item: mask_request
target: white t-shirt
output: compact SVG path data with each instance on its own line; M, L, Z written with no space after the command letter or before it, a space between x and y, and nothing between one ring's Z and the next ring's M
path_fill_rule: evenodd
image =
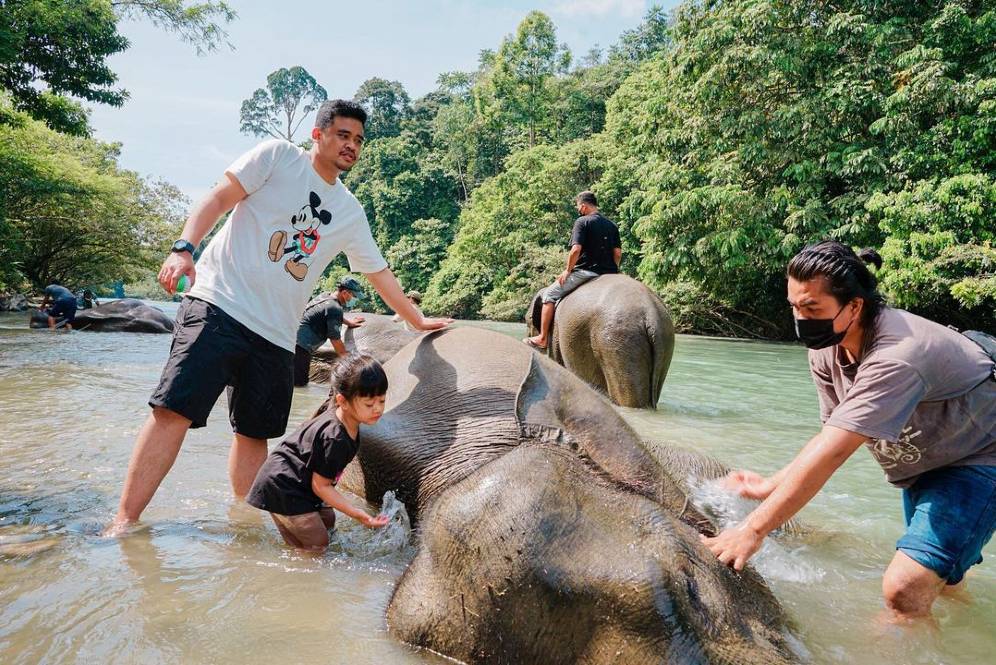
M241 156L225 171L237 179L249 195L237 204L223 227L211 241L197 263L196 283L188 295L210 302L254 332L293 353L299 321L308 300L325 268L341 252L345 252L352 272L375 273L388 266L373 239L364 210L358 201L338 179L331 186L314 171L309 154L288 141L268 140Z

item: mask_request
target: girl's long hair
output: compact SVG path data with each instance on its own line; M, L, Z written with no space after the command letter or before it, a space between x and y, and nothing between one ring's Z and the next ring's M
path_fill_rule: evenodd
M370 355L354 353L341 358L333 367L331 374L331 385L329 395L312 416L315 417L327 411L334 403L336 394L341 394L345 399L350 400L359 397L378 397L387 393L388 387L388 379L381 364Z

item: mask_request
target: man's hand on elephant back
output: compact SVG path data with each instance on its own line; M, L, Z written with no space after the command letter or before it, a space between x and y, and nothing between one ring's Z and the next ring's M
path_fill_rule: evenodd
M189 291L195 282L196 273L193 258L187 251L171 252L163 263L158 275L158 280L161 286L172 296L175 292L179 281L182 276L187 275L187 285L185 290Z
M700 536L700 540L724 565L732 566L736 571L741 571L751 557L755 554L762 544L764 535L752 530L745 522L736 526L726 529L716 536L711 538Z
M775 484L760 474L747 470L734 470L722 479L721 483L724 488L742 497L751 499L762 500L768 497L775 488Z
M419 330L425 332L437 330L444 328L452 324L454 320L451 318L427 318L423 317L420 323L415 327Z

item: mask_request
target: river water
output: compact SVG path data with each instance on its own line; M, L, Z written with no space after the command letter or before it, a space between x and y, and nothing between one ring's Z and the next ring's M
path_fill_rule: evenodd
M446 660L399 644L387 633L383 614L394 583L412 557L403 510L384 531L367 531L342 516L331 550L321 558L298 555L286 548L266 515L230 500L226 464L230 434L223 396L206 428L190 433L175 466L144 515L144 528L122 540L101 538L98 531L113 515L134 438L148 411L146 402L169 351L169 335L30 332L23 314L0 314L0 663L442 663ZM910 631L880 626L880 579L902 529L901 494L887 484L868 452L859 451L800 515L813 532L800 540L769 541L754 560L795 622L796 632L816 663L918 663L973 664L993 661L996 650L996 548L991 542L969 580L970 599L941 599L934 608L940 629ZM816 398L801 347L681 336L658 411L623 410L624 417L647 438L671 441L713 454L726 463L770 474L818 429ZM729 521L750 507L705 484L695 496ZM296 391L289 427L303 420L324 399L324 387L310 386ZM524 325L476 324L521 337Z

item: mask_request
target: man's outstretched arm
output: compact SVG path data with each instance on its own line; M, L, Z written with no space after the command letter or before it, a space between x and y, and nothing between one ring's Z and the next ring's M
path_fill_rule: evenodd
M247 196L247 192L233 175L226 172L224 177L192 211L185 224L180 237L196 247L214 226L220 217L232 209L241 200ZM188 252L171 252L163 263L158 276L159 283L168 293L173 294L181 276L186 275L189 283L188 289L194 284L196 277L193 258Z
M375 273L364 273L387 305L398 314L414 328L421 331L429 331L443 328L452 323L452 319L446 318L425 318L405 295L401 286L392 272L389 268L385 268Z

